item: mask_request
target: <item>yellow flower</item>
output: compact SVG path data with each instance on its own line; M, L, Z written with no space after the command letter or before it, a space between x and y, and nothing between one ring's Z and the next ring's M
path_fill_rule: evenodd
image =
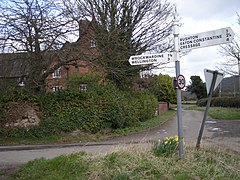
M167 141L170 139L167 137L165 138L163 139Z
M178 136L174 136L175 141L178 142Z

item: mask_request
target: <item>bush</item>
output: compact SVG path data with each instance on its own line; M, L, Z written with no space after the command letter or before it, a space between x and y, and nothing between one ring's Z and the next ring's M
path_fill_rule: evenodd
M212 98L211 102L211 106L214 107L225 107L236 108L240 108L240 97L214 97L216 98ZM197 104L199 106L206 106L208 99L206 98L203 99L199 100L198 99Z
M172 79L169 75L164 75L160 74L159 76L155 75L150 78L149 89L149 91L153 93L157 98L159 102L163 101L164 102L172 103L176 103L177 97L176 99L176 94L175 90L173 86Z
M82 84L87 84L87 89L94 89L96 86L97 88L100 83L101 85L102 78L100 74L97 74L95 71L95 74L88 74L84 73L84 74L75 73L69 77L67 81L68 85L69 88L73 90L73 89L75 90L79 90L79 85Z
M108 112L108 118L110 122L112 128L122 128L131 126L141 121L145 121L153 117L155 113L157 105L157 99L150 93L146 91L136 92L124 92L120 91L116 96L115 100L112 99L111 106Z
M39 137L64 133L67 132L71 132L77 129L89 132L95 133L105 129L106 128L121 128L131 126L141 121L145 121L154 116L157 105L157 99L147 91L137 92L128 92L120 91L111 84L105 85L93 85L92 88L86 91L68 90L55 93L45 93L33 96L26 93L22 94L16 93L12 95L1 97L0 107L1 105L0 117L1 119L0 124L0 128L5 130L0 132L1 135L5 136L28 136ZM4 116L2 109L4 109L4 105L10 101L22 102L31 101L38 105L42 115L40 125L28 129L18 128L12 128L6 129L3 122Z

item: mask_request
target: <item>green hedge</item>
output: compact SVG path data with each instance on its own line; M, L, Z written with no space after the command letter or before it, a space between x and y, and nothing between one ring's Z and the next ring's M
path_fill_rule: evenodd
M214 97L216 98L212 98L211 105L213 107L227 107L236 108L240 108L240 97ZM207 102L208 99L206 98L200 100L198 100L197 103L198 106L206 106Z
M0 114L0 135L7 136L27 136L40 137L50 135L59 134L65 132L71 132L77 129L89 132L95 133L107 128L122 128L131 126L141 121L145 121L154 116L157 105L157 99L147 91L137 92L126 92L117 90L113 85L100 85L92 88L85 92L74 90L68 90L55 93L46 93L33 96L23 91L1 96L0 99L0 105L1 109ZM4 127L4 117L3 110L7 102L18 102L32 102L38 104L40 110L42 114L40 125L29 129L17 128L12 128L8 129Z

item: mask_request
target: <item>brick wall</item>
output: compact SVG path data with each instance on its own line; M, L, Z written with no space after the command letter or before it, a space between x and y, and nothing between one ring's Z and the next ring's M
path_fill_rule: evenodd
M169 111L169 104L166 102L159 102L157 111L158 113L158 115L162 113L167 111L168 109Z

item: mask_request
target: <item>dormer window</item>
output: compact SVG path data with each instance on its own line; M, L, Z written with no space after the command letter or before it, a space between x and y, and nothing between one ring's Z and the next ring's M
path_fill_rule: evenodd
M96 41L95 40L91 40L90 42L90 46L91 48L95 48L96 46Z
M57 68L59 69L54 70L53 74L52 72L52 77L55 78L61 78L61 70L60 72L61 68Z

